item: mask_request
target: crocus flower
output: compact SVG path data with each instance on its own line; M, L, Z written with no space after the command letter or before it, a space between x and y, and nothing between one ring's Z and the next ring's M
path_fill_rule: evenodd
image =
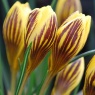
M28 3L24 4L21 4L21 3L17 1L11 8L8 13L5 19L3 26L3 35L5 44L7 57L9 65L10 65L11 75L11 94L14 95L15 90L16 76L19 69L20 64L18 62L18 58L19 58L21 62L23 60L24 50L25 52L24 44L25 46L24 38L26 37L24 37L26 33L25 34L26 30L26 27L29 14L31 11L31 10Z
M83 95L95 95L95 54L89 63L86 71L85 81L83 91Z
M29 16L28 18L27 27L27 31L25 39L26 48L32 41L32 45L31 50L29 57L28 65L26 69L26 72L24 78L19 95L21 95L23 89L23 85L24 85L31 72L40 64L42 60L45 56L52 46L55 40L56 35L55 34L55 33L57 29L57 20L55 12L54 12L50 6L45 6L47 7L37 8L33 10L32 11Z
M3 26L3 35L5 43L6 51L8 60L11 70L16 71L18 71L19 66L18 59L19 57L20 59L20 61L23 57L24 50L24 37L26 30L26 25L28 17L28 16L30 12L31 11L28 3L25 4L21 4L21 3L17 1L11 8L8 13L5 19Z
M39 9L40 8L37 8L33 10L32 11L29 16L28 19L27 27L26 40L26 46L28 46L32 41L32 46L30 55L28 65L27 70L30 72L36 68L45 56L48 51L49 51L53 44L54 43L55 37L56 36L55 33L57 29L57 20L55 12L54 12L50 6L45 6L47 7L43 7Z
M65 68L58 73L56 79L54 87L52 91L52 94L50 95L70 95L70 93L71 93L74 88L75 90L75 88L79 83L80 82L83 75L84 69L84 58L81 58L72 63L66 66L66 68Z
M90 16L86 16L83 14L76 12L74 13L61 25L56 33L56 39L54 44L52 48L52 51L51 56L49 62L49 72L52 72L56 74L58 72L66 66L72 58L78 54L78 53L83 47L87 39L89 32L91 20L91 17Z
M58 0L57 2L56 9L57 19L58 17L58 22L59 26L70 16L73 12L77 11L82 12L82 8L81 5L80 0Z
M51 55L49 60L49 64L48 75L40 92L40 95L43 95L44 91L43 93L44 90L47 86L53 77L68 64L72 58L78 54L78 53L83 47L87 39L89 32L91 20L91 17L89 16L85 16L85 15L78 12L76 12L72 14L59 28L56 33L56 38L52 48Z

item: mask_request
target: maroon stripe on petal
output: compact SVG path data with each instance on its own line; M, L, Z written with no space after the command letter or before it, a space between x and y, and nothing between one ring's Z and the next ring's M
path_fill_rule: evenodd
M18 23L18 28L16 38L16 44L18 45L21 40L22 33L20 33L25 31L21 31L21 26L22 22L21 19Z
M79 46L80 40L82 35L82 31L81 34L77 42L77 44L73 50L69 53L65 56L65 59L67 55L67 57L68 59L72 58L75 54L76 53ZM66 54L68 52L67 50ZM66 60L67 60L67 59L66 59Z
M11 41L11 38L12 32L15 32L13 31L12 30L13 23L15 12L16 8L12 14L11 14L9 26L9 35L10 37L9 37Z
M85 90L84 88L85 92L85 95L95 95L95 85L93 85L93 83L95 80L95 71L92 71L88 77L87 79L86 77L85 84Z
M12 24L13 24L13 39L15 44L15 38L17 27L18 22L16 21L18 21L18 17L17 13L18 11L16 7L14 15L14 20Z
M47 22L46 22L42 28L42 30L38 32L40 32L40 34L36 37L35 38L35 39L33 43L33 47L32 54L33 57L37 59L34 60L40 60L41 61L48 51L52 45L52 41L53 43L55 38L55 33L57 26L56 27L57 22L56 17L55 19L52 15L51 18L49 22L49 26ZM41 40L41 39L43 35L43 39ZM45 31L45 35L44 33ZM39 42L41 41L41 43Z
M5 25L6 24L4 28L6 28L5 30L6 34L5 32L7 41L9 40L8 33L9 33L8 28L10 22L10 18L12 17L7 18L9 19L6 19Z
M78 36L78 32L79 32L77 28L78 28L82 27L80 26L81 24L82 23L76 20L76 23L75 21L72 25L71 23L72 26L70 28L66 38L63 44L63 45L60 50L62 50L62 52L66 51L67 47L70 42L74 43L70 45L69 50L71 49L71 48L74 44L76 40L72 40L72 38L76 38L77 40ZM70 27L65 27L68 29ZM76 32L76 30L77 30L77 31Z
M42 29L40 32L39 30L40 34L40 35L36 37L35 38L34 42L32 43L34 43L33 48L33 52L34 54L32 55L35 55L39 52L42 45L42 43L40 47L39 48L40 41L45 29L46 25L47 24L45 24Z
M70 83L73 81L75 81L73 80L77 78L76 77L80 74L77 73L76 75L76 73L78 70L80 66L81 60L80 62L80 59L78 63L74 62L73 64L75 65L76 63L77 65L72 73L72 74L68 80L69 84ZM70 80L74 77L75 77L71 82Z
M70 28L66 38L62 46L59 51L60 56L64 54L64 57L65 61L69 59L69 58L73 56L73 55L76 51L78 47L78 45L80 41L82 33L83 30L80 31L80 38L78 34L80 27L81 29L81 20L79 23L78 21L74 24L72 24L74 25ZM76 46L72 49L74 50L70 51L74 44L75 44L75 43L77 39L77 43ZM68 49L67 50L68 45L70 45Z
M32 29L34 24L36 20L36 18L39 12L40 11L36 10L32 12L31 12L29 16L29 19L27 25L27 31L26 38L31 31L31 33L34 32L30 30ZM30 35L31 35L31 34L30 33Z

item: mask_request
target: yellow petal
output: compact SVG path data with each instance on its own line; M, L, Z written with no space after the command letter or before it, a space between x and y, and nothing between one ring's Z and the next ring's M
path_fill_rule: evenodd
M66 68L65 68L61 71L59 72L56 78L55 84L53 90L52 91L52 95L70 95L70 94L79 83L80 82L83 75L84 69L84 58L81 58L76 61L66 66Z
M86 74L87 72L87 76L91 71L91 70L95 69L95 54L89 63L87 67Z
M83 91L84 95L95 95L95 54L89 63L86 71L85 81Z
M81 5L80 0L58 0L56 7L56 13L57 15L59 27L73 12L78 11L82 12L82 8Z
M48 51L49 51L53 44L55 39L55 35L56 37L55 33L57 29L57 20L55 12L54 12L50 6L45 6L47 7L37 8L35 9L30 13L27 25L26 43L27 47L30 43L31 41L32 43L32 45L30 57L30 63L29 61L30 65L29 64L28 68L32 68L32 70L35 69L44 57Z
M73 17L73 20L71 20L64 24L60 26L57 32L56 31L57 38L56 36L56 40L52 48L52 52L51 56L52 62L49 63L49 67L50 65L49 69L50 71L54 71L54 69L57 73L59 71L66 66L69 61L76 55L78 54L78 53L83 47L86 41L88 36L89 30L85 31L87 30L85 29L88 22L87 20L88 16L86 18L86 16L81 14L81 16L79 15L74 19ZM90 28L90 24L88 24L89 26ZM91 20L90 18L89 20Z
M19 66L18 62L18 58L19 58L23 56L24 42L24 36L26 31L26 27L28 16L30 12L31 11L28 3L24 4L21 4L21 3L17 1L11 8L8 13L5 19L3 26L3 35L6 47L6 50L9 63L11 67L11 69L17 70Z
M73 13L62 23L61 27L62 26L68 22L75 19L75 18L83 16L83 14L81 13L78 12L80 11L77 11Z

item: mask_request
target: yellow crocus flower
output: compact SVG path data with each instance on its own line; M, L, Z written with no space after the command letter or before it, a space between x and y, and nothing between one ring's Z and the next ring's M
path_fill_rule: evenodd
M65 67L67 68L65 68L58 73L56 79L54 87L52 91L52 94L50 95L70 95L71 93L79 83L80 82L83 75L84 69L84 58L81 58L75 61L76 62L70 63L70 64Z
M10 67L11 70L14 71L18 71L19 66L18 59L19 57L20 59L20 61L23 57L24 51L24 37L26 30L26 26L28 18L28 16L31 11L31 10L28 3L22 4L21 3L17 1L11 8L7 14L7 15L4 21L3 28L3 34L6 50L7 56Z
M76 56L83 47L87 39L89 32L90 28L91 18L90 16L85 16L85 15L78 12L73 13L62 25L61 25L56 33L56 39L54 44L52 48L52 52L49 62L49 72L52 72L56 74L58 72L65 67L74 56ZM76 15L77 13L77 17Z
M47 6L40 8L36 8L33 10L32 11L29 16L28 18L27 27L27 31L25 39L25 43L26 47L32 42L31 52L30 53L28 62L24 78L19 95L21 95L22 91L27 79L32 71L40 64L42 60L45 56L47 53L51 48L55 40L57 27L57 20L55 12L52 10L51 6Z
M95 95L95 54L89 63L87 67L85 78L85 81L83 89L83 95Z
M54 12L50 6L45 6L47 7L37 8L33 10L32 11L29 16L27 26L26 41L26 46L28 46L32 41L32 46L30 55L27 69L28 69L29 72L33 71L35 69L45 56L48 51L49 51L53 44L55 39L55 35L56 37L55 33L57 29L57 20L55 12Z
M84 46L88 36L90 27L91 20L91 16L85 16L84 14L77 12L74 13L65 21L64 22L58 29L56 33L56 38L54 43L52 47L51 55L49 60L49 64L48 75L40 92L40 95L42 95L44 90L55 75L66 66L67 66L67 65L73 57L75 57L83 47Z
M31 10L28 3L22 4L18 1L10 8L10 9L4 21L3 28L3 36L5 44L7 57L9 65L10 65L11 75L11 94L14 95L15 90L16 76L19 69L20 63L19 65L18 58L19 58L21 62L22 62L25 50L25 41L26 27L29 14L31 11Z
M70 16L73 12L77 11L82 12L82 8L81 5L80 0L58 0L57 2L56 9L57 19L58 17L58 22L59 26Z

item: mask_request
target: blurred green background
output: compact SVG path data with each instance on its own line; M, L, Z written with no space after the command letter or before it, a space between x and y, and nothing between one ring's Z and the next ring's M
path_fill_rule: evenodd
M3 39L2 30L3 22L6 15L11 6L17 1L15 0L0 0L0 90L2 89L2 85L4 85L4 95L8 95L6 94L6 90L5 88L9 89L10 83L10 71L9 66L7 60L5 48ZM87 15L91 15L92 19L92 23L90 33L86 44L83 49L80 53L86 52L86 51L90 50L95 49L95 0L81 0L82 8L83 13ZM44 59L43 64L40 65L31 76L33 76L32 81L32 86L35 85L41 81L47 69L48 56L47 54L47 57ZM39 7L39 8L46 5L50 5L52 1L53 0L18 0L23 3L28 2L29 2L30 5L33 10L35 7ZM86 68L87 64L91 58L93 56L87 56L86 58L85 56L85 60L86 64L85 66ZM83 76L82 82L80 87L80 91L82 89L84 80L84 78ZM39 70L39 75L38 77L37 70ZM37 82L36 84L35 82L35 78ZM45 63L47 64L44 64Z

